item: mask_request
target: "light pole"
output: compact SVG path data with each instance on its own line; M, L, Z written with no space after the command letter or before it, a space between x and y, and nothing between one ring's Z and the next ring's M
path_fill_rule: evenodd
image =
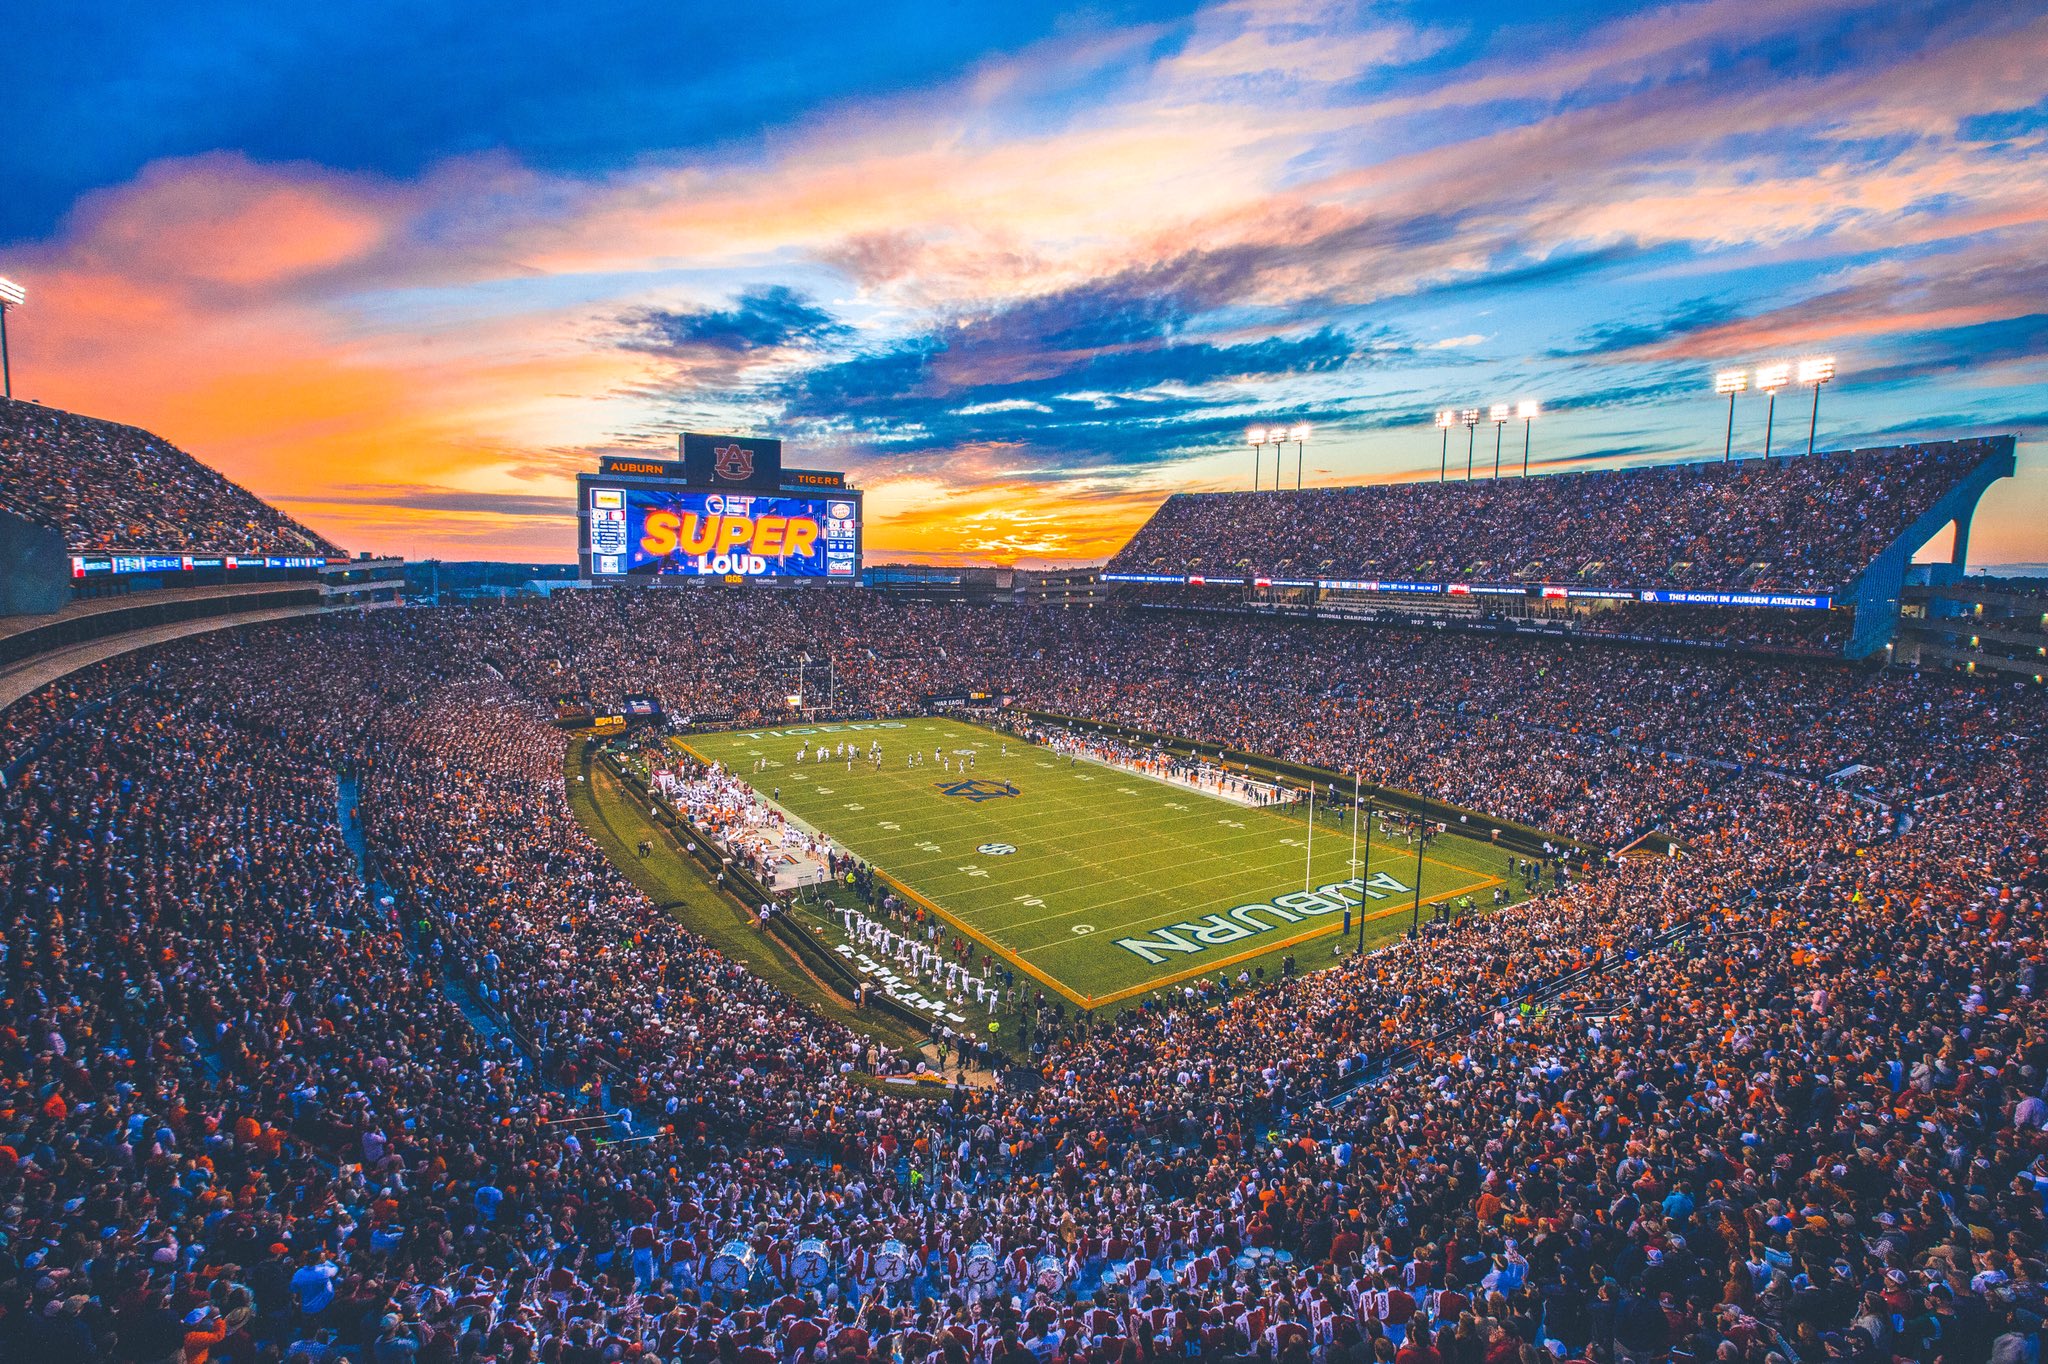
M1293 426L1287 435L1297 446L1297 491L1303 490L1303 469L1305 444L1311 433L1311 426L1305 422Z
M10 279L0 277L0 395L11 400L11 364L8 353L6 326L6 313L10 307L19 307L25 300L25 291L21 285Z
M1525 444L1522 475L1525 479L1529 473L1530 444L1533 421L1539 414L1539 404L1534 400L1523 400L1519 403L1517 414L1525 423Z
M1423 856L1428 824L1427 819L1417 815L1417 856L1413 905L1411 917L1410 941L1419 938L1419 917L1420 895L1423 866Z
M1511 412L1510 405L1503 403L1492 404L1489 417L1496 426L1496 456L1493 478L1496 482L1500 475L1502 436L1504 426L1510 418Z
M1809 434L1808 457L1812 455L1814 451L1818 404L1821 387L1835 376L1835 361L1833 356L1800 360L1798 368L1798 382L1803 385L1810 384L1814 392Z
M1732 460L1732 433L1736 396L1747 389L1749 380L1747 371L1738 369L1722 371L1716 374L1715 388L1716 394L1725 394L1729 399L1726 440L1724 446L1724 464Z
M1447 482L1448 433L1450 428L1456 424L1457 414L1455 410L1440 410L1436 415L1436 424L1442 433L1442 444L1440 468L1440 482Z
M1366 898L1364 889L1369 873L1372 829L1369 804L1363 801L1361 792L1362 774L1354 774L1354 859L1359 886L1359 930L1357 952L1362 955L1365 939L1364 913ZM1362 812L1365 826L1365 849L1363 862L1357 860L1357 823Z
M1773 442L1775 396L1777 391L1789 382L1791 370L1790 364L1778 362L1757 368L1755 378L1757 387L1767 392L1770 396L1767 412L1767 427L1764 457L1769 458Z
M1461 420L1468 430L1468 483L1473 477L1473 466L1474 444L1476 440L1476 428L1481 414L1479 409L1466 409L1461 414Z
M1266 430L1262 427L1253 427L1248 430L1246 440L1255 450L1254 471L1254 492L1258 491L1263 447L1266 437Z

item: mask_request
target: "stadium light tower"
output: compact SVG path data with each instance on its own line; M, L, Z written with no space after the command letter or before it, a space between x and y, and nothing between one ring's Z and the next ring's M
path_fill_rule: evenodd
M1496 403L1491 406L1489 415L1496 428L1496 456L1493 478L1496 482L1500 475L1502 433L1505 425L1510 420L1512 409L1508 403Z
M1468 483L1473 477L1473 465L1474 445L1476 438L1476 427L1481 416L1480 409L1465 409L1461 413L1461 420L1468 430Z
M1248 444L1255 450L1254 473L1254 492L1258 491L1263 449L1267 434L1265 427L1253 427L1248 430L1246 437Z
M1835 376L1835 361L1833 356L1803 359L1799 362L1797 376L1799 384L1812 386L1814 395L1809 430L1808 456L1813 455L1817 425L1817 411L1821 387Z
M1724 464L1732 459L1732 432L1736 397L1748 388L1749 376L1746 370L1723 370L1715 376L1715 393L1727 395L1729 401L1726 440L1724 446Z
M1440 468L1440 482L1447 482L1448 433L1450 428L1456 424L1458 413L1454 410L1439 410L1436 416L1436 424L1442 434L1442 444Z
M6 313L11 308L21 306L25 299L25 291L21 285L10 279L0 277L0 395L11 400L11 364L9 359L6 326Z
M1311 426L1306 423L1300 423L1293 426L1288 432L1288 436L1297 446L1297 492L1303 489L1303 481L1304 446L1311 433Z
M1539 404L1534 400L1522 400L1518 405L1517 416L1525 422L1525 444L1522 475L1525 479L1528 475L1531 435L1534 420L1540 415Z
M1776 362L1757 368L1755 376L1756 386L1770 395L1770 400L1767 410L1767 428L1764 456L1767 460L1771 453L1774 425L1775 394L1790 381L1791 367L1788 363Z

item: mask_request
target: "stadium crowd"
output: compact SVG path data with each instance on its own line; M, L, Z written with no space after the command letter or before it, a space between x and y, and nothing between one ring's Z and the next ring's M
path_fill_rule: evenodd
M10 708L0 726L0 1056L0 1360L715 1361L719 1364L1145 1364L1166 1357L1358 1364L1973 1362L2039 1359L2048 1168L2048 1031L2041 1007L2045 717L2037 693L1950 681L1552 642L1449 640L1332 626L1110 612L1083 619L912 607L836 593L830 602L651 593L261 627L99 666ZM1506 909L1309 975L1244 989L1194 981L1056 1043L997 1087L925 1097L881 1081L913 1063L795 1002L678 926L610 865L571 814L548 699L565 686L660 691L674 711L742 719L776 714L783 658L827 654L858 705L911 710L929 693L983 685L1029 704L1292 756L1594 833L1658 824L1688 839L1686 856L1630 859ZM803 1245L823 1245L830 1270L798 1282Z
M574 689L609 698L647 688L671 699L671 710L704 723L767 724L787 716L786 698L800 658L831 658L841 708L883 714L919 711L931 697L975 691L1011 696L1043 710L1256 752L1438 797L1530 825L1617 847L1750 765L1813 778L1860 765L1866 781L1902 788L1919 779L1915 716L1893 707L1897 694L1846 665L1793 670L1751 657L1682 650L1652 653L1566 639L1490 637L1220 613L1003 611L790 593L763 600L725 591L693 594L686 612L649 593L614 593L450 614L451 640L536 695Z
M1992 450L1987 440L1824 453L1806 457L1648 466L1474 482L1416 482L1272 493L1175 494L1107 565L1110 572L1306 580L1543 583L1619 588L1703 588L1821 592L1841 588Z
M0 399L0 510L61 531L69 552L252 553L338 556L342 550L198 460L147 431L22 401Z

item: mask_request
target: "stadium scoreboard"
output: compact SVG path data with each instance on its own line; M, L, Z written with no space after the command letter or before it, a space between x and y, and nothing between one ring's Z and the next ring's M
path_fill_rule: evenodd
M596 472L577 475L579 564L584 582L771 581L793 585L860 581L861 491L848 487L842 472L785 468L779 440L684 433L679 439L679 460L632 456L605 457Z

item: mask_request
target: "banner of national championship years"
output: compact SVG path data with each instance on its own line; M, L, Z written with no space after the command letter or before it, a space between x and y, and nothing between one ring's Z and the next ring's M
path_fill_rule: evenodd
M585 476L580 479L585 546L592 580L659 576L834 579L853 580L859 575L859 498L843 494L813 497L675 488Z

